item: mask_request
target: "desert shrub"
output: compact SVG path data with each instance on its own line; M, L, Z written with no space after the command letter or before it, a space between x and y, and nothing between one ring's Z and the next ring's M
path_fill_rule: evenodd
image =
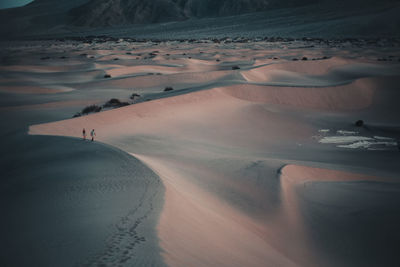
M100 112L102 108L102 107L95 105L91 105L86 107L82 110L81 114L88 114L94 112Z
M364 124L363 120L357 120L355 123L356 126L358 127L362 127Z
M130 97L130 99L134 100L136 98L142 97L138 94L137 93L133 93Z
M232 70L236 70L240 69L240 67L236 65L234 66L232 66Z
M127 102L121 102L119 99L113 98L111 99L104 104L103 107L107 108L110 107L120 107L129 105L129 103Z
M305 61L309 59L307 57L303 57L302 60Z
M111 75L107 74L106 75L105 73L104 78L111 78Z
M164 92L175 90L171 87L165 87Z

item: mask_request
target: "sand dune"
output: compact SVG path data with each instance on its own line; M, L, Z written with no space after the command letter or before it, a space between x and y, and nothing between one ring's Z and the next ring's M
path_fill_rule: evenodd
M282 86L322 87L335 86L349 83L360 78L375 76L399 76L399 70L388 67L384 67L379 65L369 64L363 64L359 63L351 65L351 64L344 65L343 61L335 59L336 60L327 60L328 64L320 63L325 61L314 61L317 63L302 63L297 65L294 63L287 63L288 67L280 65L275 66L275 64L257 68L247 71L240 72L248 82L255 83L261 83Z
M134 155L151 167L163 180L166 187L166 202L161 217L159 228L160 243L164 250L164 254L167 264L171 266L185 266L189 265L204 266L216 265L223 266L241 266L245 265L258 266L272 265L277 266L298 266L269 244L256 231L255 222L250 220L234 209L206 191L200 189L187 181L187 177L183 176L172 166L166 166L164 162L160 162L155 159L142 156Z
M183 71L181 68L173 68L164 66L150 65L141 65L137 66L125 67L115 68L105 71L113 77L117 77L121 76L145 73L159 73L166 74L179 73Z
M44 73L40 77L33 74L12 73L12 77L32 81L44 87L58 79L60 84L72 84L78 89L65 95L46 96L46 105L26 105L26 98L17 99L14 105L26 109L46 112L46 108L66 108L68 113L62 118L69 118L82 108L70 108L80 103L84 105L99 102L100 97L126 99L134 92L143 95L135 104L77 118L33 125L29 126L29 134L66 136L81 138L81 128L96 129L96 140L118 148L139 159L160 177L165 187L164 204L157 227L158 240L164 262L170 266L367 266L387 259L392 263L398 254L365 241L362 236L388 236L395 227L384 229L363 225L363 220L375 220L383 224L380 216L368 216L390 207L385 216L395 222L399 221L395 214L400 188L396 180L399 169L396 163L398 156L395 151L351 151L319 143L315 135L324 136L322 129L345 132L368 131L368 136L388 137L369 125L381 125L389 121L393 127L400 123L396 118L398 93L399 69L395 63L377 63L375 52L369 50L366 56L348 55L334 49L302 48L301 43L288 44L250 43L237 44L141 43L115 43L85 45L75 51L76 60L93 63L93 69L71 73ZM105 250L93 264L116 264L126 250L130 258L120 264L124 266L150 262L148 258L133 254L130 245L129 229L135 226L135 221L128 216L128 225L122 224L123 237L114 236L110 240L113 251ZM366 127L355 129L354 121L360 118L365 119ZM305 55L319 60L292 61ZM173 86L173 92L162 92L166 86ZM146 207L151 207L152 203L147 200L140 203ZM158 51L156 56L147 57L154 51ZM96 57L80 56L81 52ZM111 74L111 78L104 78L105 73ZM321 59L326 54L333 57ZM124 56L127 50L133 54ZM393 114L382 118L381 114ZM138 172L131 175L142 177Z
M229 169L234 166L229 164L225 168L219 169L209 163L201 163L208 158L225 158L230 160L260 153L265 149L273 149L277 143L281 147L296 147L295 142L305 142L311 136L312 128L287 116L265 110L263 104L256 101L258 95L254 98L241 99L236 96L227 95L228 88L217 88L188 94L141 103L131 106L80 118L47 124L30 126L29 134L44 134L78 136L82 127L95 128L100 140L118 147L132 153L155 171L163 180L166 187L166 201L158 229L165 260L172 266L184 266L192 264L200 266L218 265L223 266L242 266L248 264L265 267L265 263L276 266L317 266L322 262L326 263L324 257L314 254L308 245L305 230L306 226L299 214L299 207L291 207L295 202L294 185L288 183L292 167L285 167L282 171L280 201L276 204L271 204L266 211L260 208L257 217L242 210L246 202L237 198L231 198L230 194L252 199L254 203L270 201L268 194L253 194L258 191L249 187L247 191L229 178ZM322 174L335 181L341 173L320 170L315 175ZM297 167L306 174L299 173L300 181L315 169ZM346 175L342 179L364 179L362 175ZM248 88L238 88L236 94L247 94ZM211 190L209 186L217 186L221 191ZM273 216L267 210L272 209L277 210ZM270 172L269 166L262 172ZM227 190L228 196L220 193ZM332 108L337 108L341 106L336 104ZM209 170L205 174L201 169ZM269 160L261 158L264 163ZM237 178L237 174L230 174Z
M370 79L360 79L347 85L331 87L316 88L314 87L296 87L247 85L237 85L221 88L222 91L230 95L247 101L280 105L284 105L292 107L334 110L353 110L362 109L370 106L374 99L375 91L375 85Z

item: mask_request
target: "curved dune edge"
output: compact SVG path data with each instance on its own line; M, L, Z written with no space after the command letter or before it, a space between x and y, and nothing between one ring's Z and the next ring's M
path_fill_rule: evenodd
M321 60L309 60L305 61L301 60L297 61L288 61L281 63L276 63L263 66L262 65L263 62L258 62L260 67L245 71L241 72L250 80L264 77L263 75L269 71L274 70L283 70L302 74L311 75L320 75L327 74L332 68L349 64L356 62L356 61L339 57L332 57L332 58Z
M150 65L139 65L135 66L129 66L123 67L119 66L105 71L105 72L113 77L118 77L127 75L131 75L145 73L158 73L167 74L182 73L184 69L180 68L168 67L164 66Z
M80 108L84 106L101 103L101 101L76 100L72 100L70 101L56 101L39 104L24 105L10 106L0 107L0 111L4 111L25 110L30 110L47 109L51 109L69 107L76 107Z
M389 182L393 182L398 181L394 179L371 176L363 174L347 172L343 171L312 167L305 166L292 164L284 166L280 171L281 175L281 179L288 181L294 184L300 184L308 182L317 181L337 181L372 181Z
M241 74L247 82L257 84L272 84L280 86L322 87L335 86L347 84L361 78L375 76L395 76L399 74L398 69L392 69L378 64L364 63L338 58L332 58L327 60L286 62L282 63L272 64L255 68L249 70L241 71Z
M231 73L228 71L214 71L212 72L181 72L173 73L166 75L152 75L150 79L148 75L129 76L119 79L120 78L105 80L97 81L93 81L95 86L106 87L128 88L132 88L133 83L136 88L145 88L160 87L164 89L166 85L172 84L177 85L185 84L184 85L202 84L222 79ZM94 84L89 84L87 85L83 85L82 88L91 88ZM159 71L155 72L159 74ZM153 71L150 73L154 73Z
M283 192L286 197L286 202L289 206L293 204L298 202L293 199L295 198L294 187L304 184L308 182L338 182L361 181L368 181L391 182L399 182L395 180L387 178L364 175L365 174L354 173L342 171L311 167L299 165L290 164L283 167L280 171L281 184Z
M176 170L165 165L165 163L154 158L130 153L147 165L160 176L166 188L165 201L158 228L159 236L164 258L169 266L299 266L269 244L261 234L262 226L221 201L210 193L192 184Z
M291 164L284 166L280 171L281 188L283 197L283 209L292 225L302 225L302 216L300 213L299 201L297 199L296 189L302 186L309 182L337 182L372 181L379 182L398 183L398 180L389 178L372 176L356 173L320 168Z
M75 90L76 89L66 87L50 88L43 87L37 86L0 86L0 92L10 93L21 94L52 94L68 92Z
M337 110L353 110L362 109L370 106L373 101L376 87L372 79L360 79L350 84L341 86L319 88L301 87L262 86L245 84L241 85L236 85L224 87L219 90L231 96L244 100L259 103L283 105L294 107L318 109Z

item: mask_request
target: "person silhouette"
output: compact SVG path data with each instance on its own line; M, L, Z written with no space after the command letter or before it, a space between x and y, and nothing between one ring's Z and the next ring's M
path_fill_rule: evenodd
M86 131L84 127L82 131L83 139L84 140L86 140Z
M92 131L90 133L91 137L91 141L94 141L94 136L96 136L95 130L93 128Z

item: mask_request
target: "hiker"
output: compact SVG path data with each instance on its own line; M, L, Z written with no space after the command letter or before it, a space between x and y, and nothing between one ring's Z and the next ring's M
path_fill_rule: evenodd
M83 139L84 140L86 140L86 131L84 127L82 131Z
M94 136L96 136L95 131L93 128L92 131L90 133L91 137L91 141L94 141Z

